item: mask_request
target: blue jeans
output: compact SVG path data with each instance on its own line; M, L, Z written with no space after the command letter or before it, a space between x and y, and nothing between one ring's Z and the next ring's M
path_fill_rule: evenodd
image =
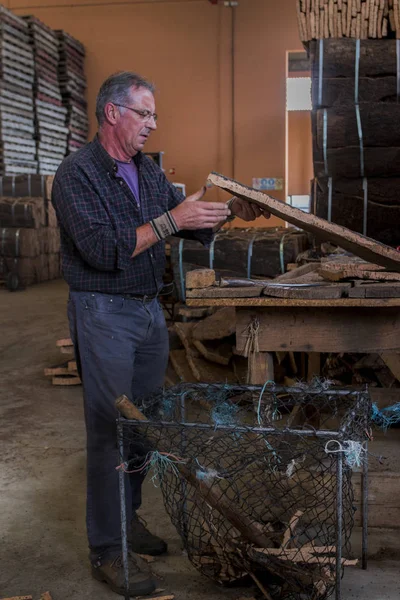
M121 462L117 446L115 399L123 393L132 400L151 393L163 385L169 350L168 333L162 309L157 298L146 302L109 294L71 291L68 306L68 313L71 335L75 348L76 357L83 384L87 440L87 529L91 560L95 561L115 556L121 549L121 530L118 473L116 466ZM139 473L126 475L127 520L129 524L133 511L138 509L141 503L141 488L144 477Z

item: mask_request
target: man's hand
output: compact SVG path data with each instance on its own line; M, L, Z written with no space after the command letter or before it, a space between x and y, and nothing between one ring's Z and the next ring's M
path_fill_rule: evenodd
M237 217L242 219L246 221L251 221L263 215L267 220L271 216L269 212L261 208L257 205L240 198L234 198L233 202L231 202L230 207L233 214Z
M170 211L176 223L180 230L195 230L205 228L212 228L228 217L232 213L225 203L215 202L206 202L201 200L206 192L206 188L204 187L194 194L186 198L181 204Z

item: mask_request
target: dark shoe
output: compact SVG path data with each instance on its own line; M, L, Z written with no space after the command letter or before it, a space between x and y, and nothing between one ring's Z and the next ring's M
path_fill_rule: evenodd
M99 581L107 583L114 592L121 595L125 595L125 581L121 555L107 561L99 562L92 564L92 576ZM139 567L133 553L129 553L129 592L131 596L140 596L150 594L156 589L156 585L148 573L143 572Z
M134 512L131 524L131 529L132 539L131 544L133 552L140 554L145 554L153 556L156 556L167 552L167 544L160 538L152 534L147 528L147 523Z

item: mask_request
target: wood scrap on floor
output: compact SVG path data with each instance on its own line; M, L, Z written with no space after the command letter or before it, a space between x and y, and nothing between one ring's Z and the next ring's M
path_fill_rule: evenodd
M144 560L144 561L148 563L152 563L155 562L155 557L150 555L142 554L138 554L138 556Z
M173 594L168 594L170 595L156 596L150 596L152 597L146 596L138 596L134 597L135 599L136 600L173 600L175 599L175 595Z
M75 360L68 360L54 366L44 368L44 376L52 378L52 384L58 386L73 386L80 385L82 383L77 370L77 364ZM56 341L56 346L62 354L74 354L74 347L70 338L64 338Z
M22 596L16 596L4 598L0 599L1 600L33 600L33 596L31 595L26 595ZM52 600L52 596L51 596L50 592L45 592L40 596L40 600Z
M17 596L4 598L0 599L1 600L33 600L33 597L30 595L26 596Z

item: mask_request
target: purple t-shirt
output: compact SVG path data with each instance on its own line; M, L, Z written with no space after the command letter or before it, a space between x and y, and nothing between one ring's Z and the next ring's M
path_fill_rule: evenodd
M128 185L134 196L138 205L140 205L140 198L139 189L138 172L137 167L134 161L132 160L128 163L116 160L118 168L118 175L123 178Z

